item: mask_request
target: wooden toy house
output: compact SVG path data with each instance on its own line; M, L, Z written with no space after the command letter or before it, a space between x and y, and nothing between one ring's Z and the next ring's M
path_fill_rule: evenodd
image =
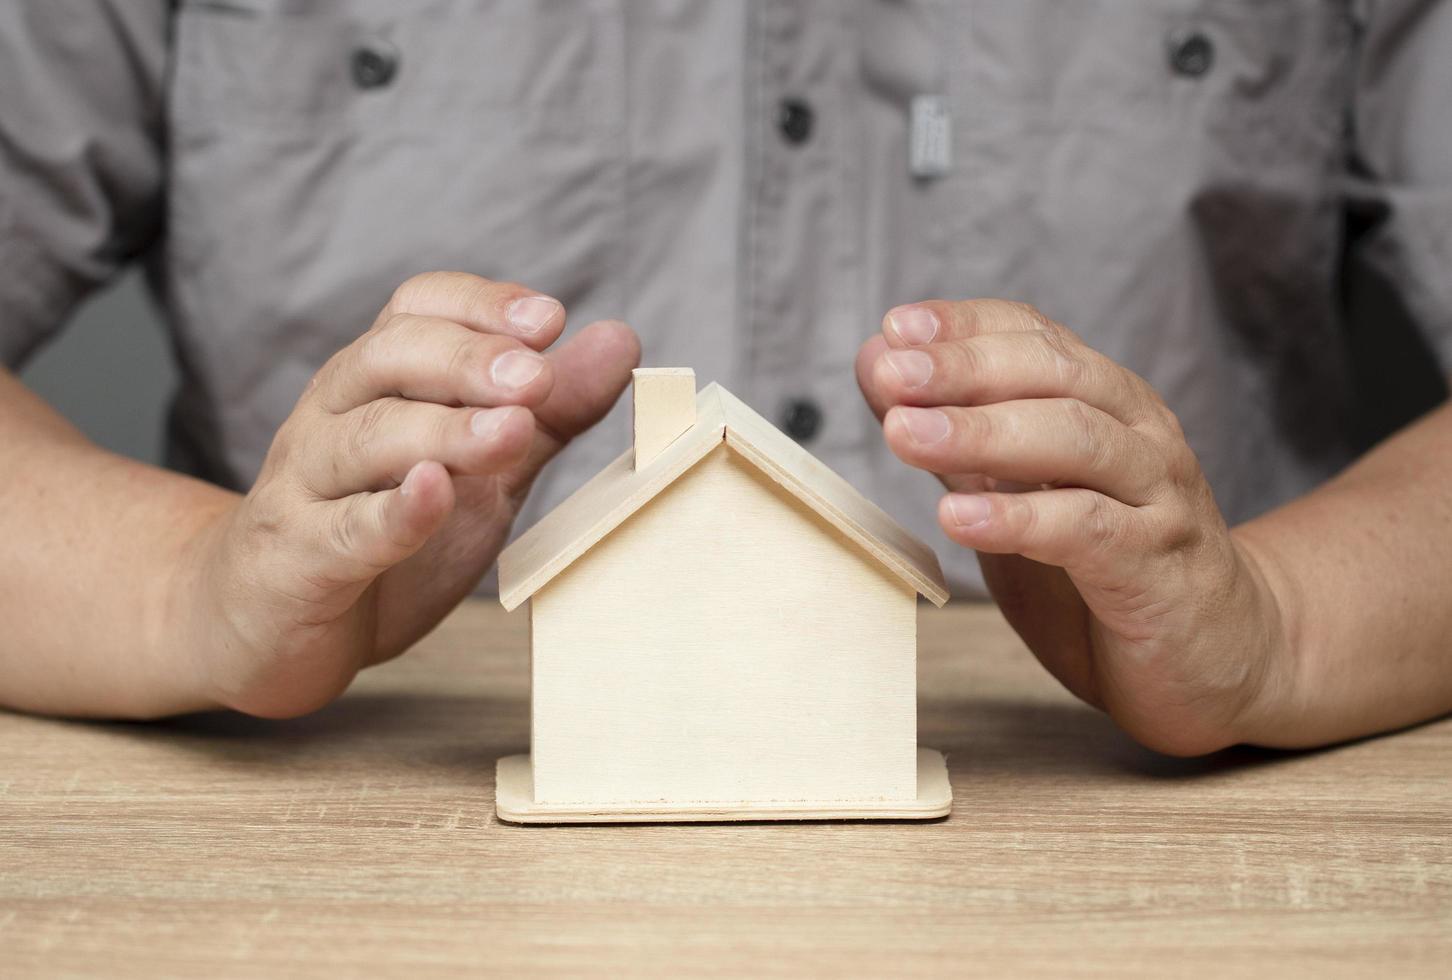
M694 373L684 368L634 372L634 445L505 550L499 564L501 602L509 610L531 601L532 731L530 755L500 759L497 772L497 815L514 822L937 817L947 814L951 799L942 755L916 745L916 601L919 593L940 606L948 595L935 554L801 447L715 383L696 393Z

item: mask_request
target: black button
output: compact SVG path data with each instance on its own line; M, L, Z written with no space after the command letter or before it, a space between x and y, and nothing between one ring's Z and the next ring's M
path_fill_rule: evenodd
M362 89L380 88L387 85L393 78L397 70L399 58L397 52L389 46L376 42L355 49L351 57L351 74L356 85Z
M788 98L780 102L777 113L777 126L783 137L791 144L799 145L807 141L811 134L814 122L814 112L809 104L800 99Z
M1172 69L1178 74L1189 77L1198 77L1204 75L1211 69L1214 59L1214 44L1207 35L1199 31L1173 33L1169 40L1169 59Z
M808 442L819 432L822 422L822 412L816 403L808 399L793 399L788 402L782 414L782 425L785 432L798 442Z

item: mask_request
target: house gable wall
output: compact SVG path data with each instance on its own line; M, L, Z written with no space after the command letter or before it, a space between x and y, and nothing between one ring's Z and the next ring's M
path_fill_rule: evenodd
M532 597L534 799L540 802L843 800L914 799L916 792L916 593L830 526L723 445Z

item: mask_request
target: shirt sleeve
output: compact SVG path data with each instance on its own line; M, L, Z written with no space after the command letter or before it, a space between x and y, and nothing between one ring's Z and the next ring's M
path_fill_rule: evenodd
M1439 355L1443 375L1452 374L1452 126L1448 123L1452 99L1452 4L1440 0L1361 0L1361 46L1352 104L1350 206L1364 229L1352 244L1362 260L1396 290L1406 308Z
M0 363L18 365L63 324L76 303L150 245L159 235L164 196L164 88L168 43L169 0L5 0L0 5Z

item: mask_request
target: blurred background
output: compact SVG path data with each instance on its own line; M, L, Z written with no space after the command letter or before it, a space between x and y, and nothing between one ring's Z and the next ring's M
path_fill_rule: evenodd
M165 413L177 377L163 324L146 291L141 274L135 269L89 300L78 312L66 330L23 368L21 378L99 444L129 456L157 464L162 461Z

